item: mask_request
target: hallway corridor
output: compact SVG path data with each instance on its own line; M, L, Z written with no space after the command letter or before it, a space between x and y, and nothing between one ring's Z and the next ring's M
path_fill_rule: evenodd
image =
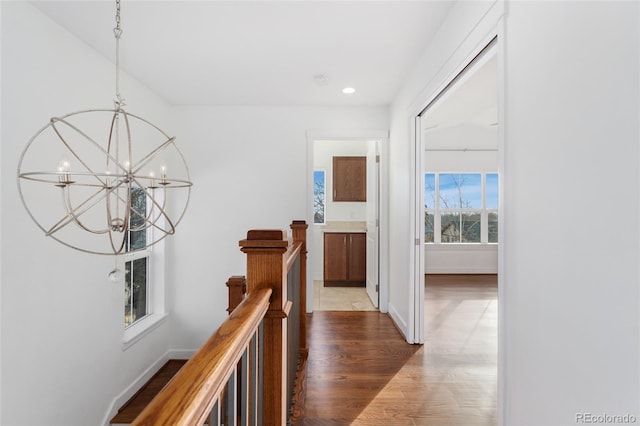
M426 279L425 304L426 342L424 346L406 344L388 316L377 312L316 312L308 317L308 339L310 347L304 415L304 425L464 425L496 425L497 345L497 280L495 275L428 275Z

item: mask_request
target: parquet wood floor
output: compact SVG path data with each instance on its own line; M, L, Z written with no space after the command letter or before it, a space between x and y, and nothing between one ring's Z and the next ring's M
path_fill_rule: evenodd
M308 340L310 347L303 425L388 425L481 426L496 425L497 331L497 276L430 276L426 278L425 323L427 340L424 346L406 344L387 315L376 312L316 312L308 318Z

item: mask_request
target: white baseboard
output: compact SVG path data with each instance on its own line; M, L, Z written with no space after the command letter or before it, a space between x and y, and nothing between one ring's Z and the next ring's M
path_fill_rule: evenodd
M450 267L431 267L427 266L425 272L427 274L497 274L497 267L466 267L462 266Z
M105 416L102 422L103 426L110 426L110 420L116 415L119 408L125 403L163 366L171 359L190 359L197 350L175 350L169 350L164 354L142 373L123 391L113 399Z
M170 355L168 359L190 359L197 351L198 350L190 349L173 349L166 352Z
M408 343L411 343L407 337L408 335L408 329L407 322L400 316L395 308L392 304L388 304L388 314L391 318L395 325Z

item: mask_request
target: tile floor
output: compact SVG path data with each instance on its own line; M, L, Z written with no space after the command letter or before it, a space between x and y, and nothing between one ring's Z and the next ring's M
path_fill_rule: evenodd
M314 281L313 307L314 311L376 311L377 309L373 305L368 296L364 287L323 287L323 281Z

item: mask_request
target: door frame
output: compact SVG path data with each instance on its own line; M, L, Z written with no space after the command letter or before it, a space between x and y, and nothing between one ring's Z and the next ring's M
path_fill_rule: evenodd
M412 268L410 275L412 282L409 320L414 319L408 325L409 338L413 338L413 343L424 343L424 275L425 271L424 250L424 226L423 195L424 142L420 135L420 115L433 101L437 99L466 67L495 39L498 65L497 75L498 155L499 190L498 221L498 230L500 238L498 249L498 340L497 370L498 376L497 425L504 425L505 375L506 370L505 359L505 336L504 315L505 285L504 281L505 271L504 217L505 205L504 192L506 175L505 138L506 117L505 96L506 85L505 78L505 53L506 55L504 10L501 6L497 11L496 20L473 47L467 48L464 60L449 68L454 70L440 80L440 84L428 87L421 94L411 110L410 121L410 137L413 142L415 161L411 163L412 173L410 200L413 207L413 216L411 234L413 247L410 251L410 261ZM459 51L464 46L458 46Z
M367 142L367 164L366 171L367 176L366 237L366 273L365 286L367 294L371 300L375 308L379 309L380 301L379 287L380 282L379 275L379 268L380 260L379 256L380 246L380 232L379 228L380 208L380 204L379 200L380 196L380 140L372 140ZM375 260L370 263L370 259Z
M483 64L492 57L498 57L497 34L476 53L466 60L462 68L445 81L444 85L437 90L423 110L416 116L413 129L415 142L414 146L415 166L415 192L414 196L415 202L415 221L414 225L416 246L414 251L415 261L414 273L415 287L414 305L415 317L414 339L419 343L425 343L425 327L424 320L417 320L424 318L424 278L426 270L424 230L424 219L425 215L424 202L424 182L426 141L423 136L421 120L424 113L437 104L440 99L447 96L451 90L471 76L477 67ZM497 142L497 155L500 156L500 146ZM498 113L499 123L501 118Z
M323 129L319 130L306 130L307 148L307 221L311 229L313 225L313 198L314 142L319 141L328 141L332 140L347 141L360 141L365 142L373 140L378 141L380 151L378 212L379 210L379 250L378 254L379 276L379 311L384 313L388 312L389 291L389 224L388 220L389 214L388 164L389 144L389 130L383 129L345 130ZM307 294L312 296L307 298L307 313L313 312L313 278L311 274L311 268L307 268ZM313 244L308 243L308 247Z

